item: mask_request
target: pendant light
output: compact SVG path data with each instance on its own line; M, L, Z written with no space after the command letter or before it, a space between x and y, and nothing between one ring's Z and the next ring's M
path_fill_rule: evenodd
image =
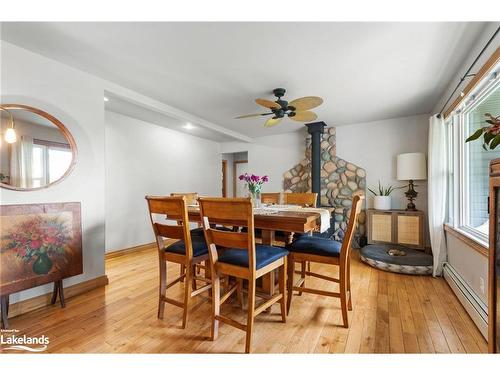
M0 105L0 110L7 112L10 118L10 126L6 131L4 137L5 141L10 144L16 142L17 140L17 135L15 131L15 128L14 119L11 113L6 109L1 106Z

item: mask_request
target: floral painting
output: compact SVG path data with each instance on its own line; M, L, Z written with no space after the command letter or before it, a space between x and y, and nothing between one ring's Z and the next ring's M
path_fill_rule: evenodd
M0 280L1 294L10 294L14 292L82 273L81 225L80 212L80 205L76 203L64 203L60 204L28 205L17 205L1 206L0 224Z

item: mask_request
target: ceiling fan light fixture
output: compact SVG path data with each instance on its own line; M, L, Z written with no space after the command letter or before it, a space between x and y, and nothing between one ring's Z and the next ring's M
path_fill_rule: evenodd
M253 117L256 117L260 115L274 115L266 121L264 125L266 127L275 126L286 116L295 121L302 122L312 121L317 119L317 115L309 110L323 104L323 98L315 96L309 96L296 99L290 102L282 99L286 92L285 88L277 88L273 90L273 94L278 98L275 102L267 99L255 99L256 103L271 110L271 113L245 115L237 116L237 119Z

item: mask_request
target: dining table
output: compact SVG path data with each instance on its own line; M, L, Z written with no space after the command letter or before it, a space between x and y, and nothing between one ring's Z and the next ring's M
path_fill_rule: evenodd
M254 227L261 230L262 236L262 244L269 245L275 245L275 233L278 231L288 233L309 233L321 229L321 218L326 216L321 214L321 209L309 208L311 209L303 208L290 209L290 207L266 207L254 208ZM274 295L276 284L276 274L271 272L262 277L262 292L269 295ZM199 207L191 204L188 208L188 217L190 222L201 223ZM232 226L237 223L230 220L217 220L211 219L211 224L227 226ZM331 208L324 208L329 211L328 218L331 213Z

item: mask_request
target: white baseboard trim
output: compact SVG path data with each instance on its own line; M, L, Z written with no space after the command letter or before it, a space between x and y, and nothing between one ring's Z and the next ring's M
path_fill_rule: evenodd
M466 282L460 275L449 263L445 263L443 269L443 274L444 278L476 325L483 336L487 341L488 337L488 309L486 305L469 286Z

